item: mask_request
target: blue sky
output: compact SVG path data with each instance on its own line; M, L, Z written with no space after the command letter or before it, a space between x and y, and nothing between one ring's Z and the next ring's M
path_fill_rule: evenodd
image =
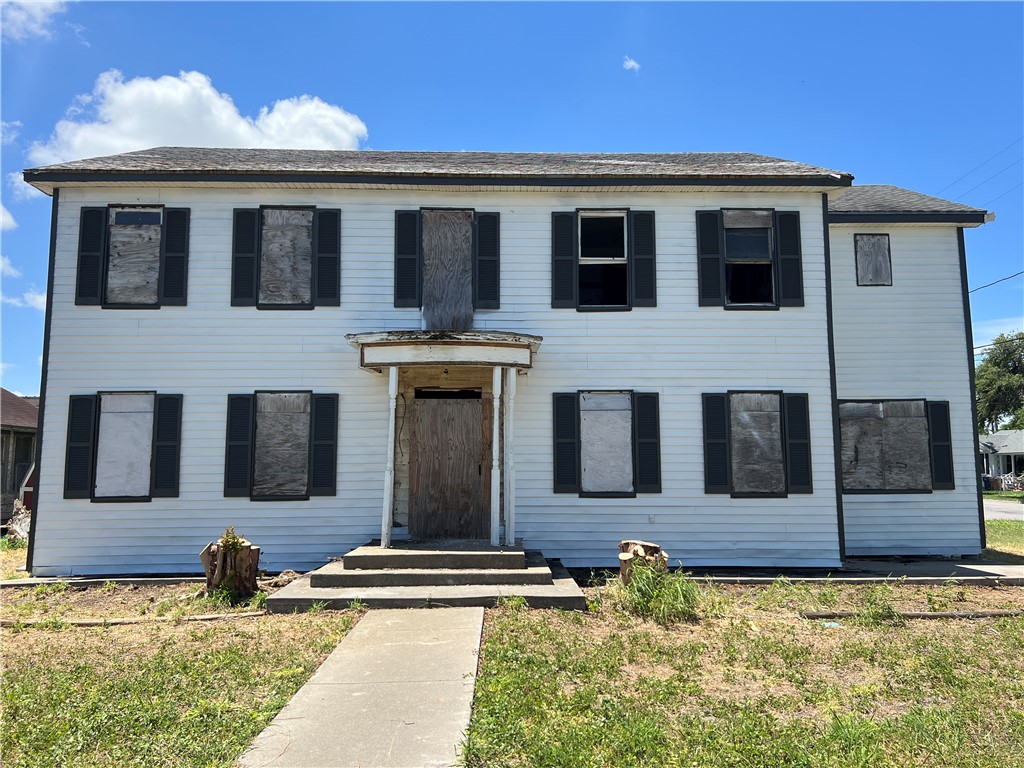
M39 390L49 222L49 199L31 196L15 179L22 168L51 162L165 144L338 147L404 150L603 151L752 151L853 172L857 183L890 183L997 211L998 221L966 234L972 288L1024 269L1022 182L1024 175L1024 6L1020 3L729 3L707 4L530 3L446 4L80 2L25 5L5 2L0 55L0 116L4 123L2 154L2 350L4 387L32 395ZM972 294L976 344L1023 326L1024 280L1019 277Z

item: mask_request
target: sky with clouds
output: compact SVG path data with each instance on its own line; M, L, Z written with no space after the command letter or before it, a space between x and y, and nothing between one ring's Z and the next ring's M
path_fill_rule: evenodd
M816 4L421 3L5 2L0 27L0 201L0 303L4 386L33 395L39 389L50 201L20 180L25 167L162 145L419 150L569 151L751 151L849 171L859 183L894 184L997 211L997 222L966 233L971 286L980 286L1024 269L1024 140L1024 57L1021 32L1024 8L1020 3ZM976 345L1023 326L1024 280L1018 278L972 293Z

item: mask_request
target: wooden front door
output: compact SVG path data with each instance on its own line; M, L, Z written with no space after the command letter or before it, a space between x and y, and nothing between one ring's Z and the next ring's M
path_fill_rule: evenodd
M420 399L413 400L413 413L411 434L409 535L416 539L484 539L489 537L490 453L491 418L490 399Z

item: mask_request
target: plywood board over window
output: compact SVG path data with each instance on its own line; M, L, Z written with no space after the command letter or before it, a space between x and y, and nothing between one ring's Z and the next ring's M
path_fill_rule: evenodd
M422 215L423 299L423 314L427 329L466 330L473 326L473 228L474 212L470 210L423 210Z
M256 393L256 408L255 455L253 470L252 497L257 498L299 497L308 495L310 408L311 395L307 393Z
M261 250L259 284L259 304L280 306L308 305L312 303L312 280L313 260L312 243L313 211L308 209L285 209L270 208L262 210Z
M786 476L782 442L781 399L778 393L732 393L730 397L731 467L734 494L784 494L786 490Z
M631 494L635 491L633 459L633 419L631 394L627 392L582 392L580 396L580 444L582 475L581 491L585 493L618 493Z
M162 230L160 209L129 209L113 208L109 231L109 256L107 266L106 301L111 304L156 305L159 301L160 258Z
M855 234L854 239L856 264L857 284L861 286L892 286L892 278L890 242L888 234Z
M105 394L100 396L100 415L97 441L94 498L141 498L150 496L151 484L150 480L153 431L154 394L149 393L139 394Z
M847 402L840 404L841 452L843 483L844 490L863 491L930 491L932 487L928 419L924 400L907 401Z

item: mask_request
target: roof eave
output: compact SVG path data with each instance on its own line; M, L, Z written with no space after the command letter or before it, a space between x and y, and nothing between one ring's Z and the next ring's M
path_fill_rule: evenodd
M859 211L855 212L831 211L827 214L829 224L866 223L915 223L958 224L966 226L975 226L983 224L995 218L987 211L966 212L962 211L938 211L934 212L888 211L869 212Z

